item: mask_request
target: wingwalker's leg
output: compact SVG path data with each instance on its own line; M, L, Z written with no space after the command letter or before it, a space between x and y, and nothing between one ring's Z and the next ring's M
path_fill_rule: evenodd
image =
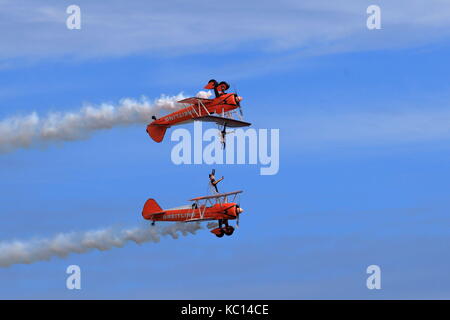
M226 128L226 122L223 127L223 130L221 132L221 140L223 149L227 148L226 147L226 133L227 135Z

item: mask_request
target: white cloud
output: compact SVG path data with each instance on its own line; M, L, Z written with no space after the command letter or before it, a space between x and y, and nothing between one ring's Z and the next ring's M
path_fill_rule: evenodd
M37 58L61 56L70 56L78 58L87 58L95 56L116 56L140 53L173 54L232 51L255 44L259 50L269 50L284 51L294 49L303 51L310 50L325 52L382 48L415 45L448 37L450 30L450 2L441 0L377 1L382 10L382 30L368 31L366 27L366 9L373 1L352 0L331 2L322 0L298 1L228 1L224 3L207 1L140 1L126 2L114 0L108 2L80 0L76 2L81 8L82 30L68 30L65 24L67 3L54 0L37 0L32 2L21 0L3 0L0 11L0 60L16 57Z

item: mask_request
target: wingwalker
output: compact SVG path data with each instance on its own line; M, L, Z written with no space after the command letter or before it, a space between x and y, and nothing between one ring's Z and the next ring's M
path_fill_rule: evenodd
M154 199L148 199L145 204L142 213L144 219L152 221L152 226L158 221L188 222L217 220L219 225L214 229L210 231L218 237L223 237L223 235L231 236L235 229L229 225L228 220L236 220L236 226L239 227L239 217L244 211L239 204L238 197L244 191L235 191L226 193L217 193L213 195L198 197L188 200L192 202L191 204L169 209L162 209ZM218 181L215 180L213 174L210 175L211 182L216 190Z
M196 121L215 122L219 127L223 145L225 148L225 139L227 132L226 127L243 127L250 126L251 123L243 121L243 115L242 108L240 103L243 98L235 93L226 93L226 90L229 89L229 84L222 82L219 83L212 78L204 88L207 89L213 89L215 93L215 99L208 99L196 97L187 98L177 102L179 103L186 104L186 107L162 117L158 119L154 116L152 118L154 121L148 124L146 131L153 140L159 143L163 140L166 130L172 126ZM237 114L236 109L239 109L239 114Z

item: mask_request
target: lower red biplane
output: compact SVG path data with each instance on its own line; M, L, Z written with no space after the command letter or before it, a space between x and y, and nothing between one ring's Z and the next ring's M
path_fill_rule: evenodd
M170 221L183 222L206 221L217 220L219 224L218 228L211 230L217 237L222 237L224 234L228 236L233 235L234 228L228 224L228 220L237 219L236 226L239 226L239 215L244 211L236 201L238 195L244 191L236 191L208 196L194 198L189 200L193 204L169 209L162 209L154 199L148 199L145 204L142 213L144 219L152 221L152 226L157 221Z
M162 117L158 119L154 116L152 117L154 121L148 124L146 131L154 141L159 142L163 140L166 130L172 126L186 123L196 121L215 122L217 125L222 127L221 135L224 146L225 144L226 127L241 127L250 126L251 123L243 121L243 116L241 104L242 98L235 93L225 93L229 86L226 82L217 83L214 79L209 81L205 88L208 89L214 89L215 95L214 99L208 99L197 97L186 98L177 102L188 105L179 110ZM235 110L239 108L239 115Z

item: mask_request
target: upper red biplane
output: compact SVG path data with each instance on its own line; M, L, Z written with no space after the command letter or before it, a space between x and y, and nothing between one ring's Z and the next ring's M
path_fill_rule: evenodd
M201 221L218 220L219 226L211 231L218 237L222 237L224 234L229 236L233 234L234 228L228 224L228 220L238 219L236 225L239 226L239 216L244 210L235 202L237 197L243 191L237 191L194 198L189 200L193 202L192 205L187 205L169 209L162 209L154 199L148 199L145 204L142 213L144 219L152 221L152 226L157 221L171 221L184 222Z
M215 122L224 129L221 132L224 143L226 132L226 127L244 127L252 124L243 121L242 109L240 103L243 99L235 93L225 93L229 86L226 82L218 82L213 79L203 88L208 89L214 89L215 94L215 98L209 99L196 97L186 98L177 102L189 105L186 107L158 119L153 115L154 121L147 126L147 132L154 141L159 142L163 140L166 130L172 126L195 121ZM239 108L240 114L235 117L237 108Z

